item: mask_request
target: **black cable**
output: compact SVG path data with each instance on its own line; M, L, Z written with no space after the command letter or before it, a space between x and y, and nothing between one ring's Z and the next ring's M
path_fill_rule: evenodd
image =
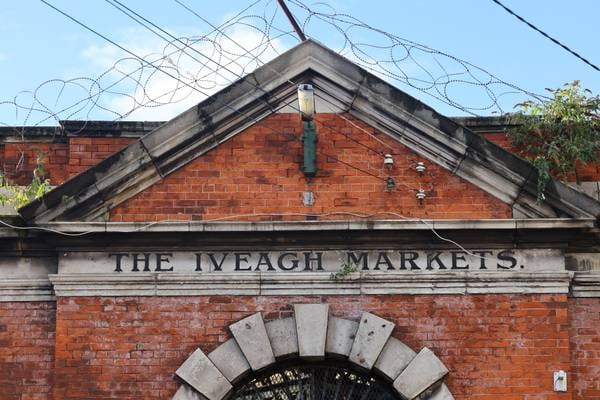
M529 22L509 8L507 7L498 0L491 0L495 3L501 7L510 14L519 20L527 25L531 28L539 33L576 57L594 69L600 72L600 68L592 63L582 56L546 33Z
M240 79L244 77L239 74L224 66L208 57L193 47L174 36L170 33L127 6L119 0L104 0L109 4L160 38L168 43L173 43L144 23L145 22L149 24L153 27L159 30L184 46L184 48L177 48L192 59L209 69L207 65L185 51L186 47L207 60L215 64L217 69L211 71L226 79L218 70L223 69ZM345 133L339 132L335 129L320 121L314 121L318 124L335 133L342 133L346 138L367 149L379 155L384 156L383 152L375 149L365 144ZM226 37L243 50L246 51L239 43L209 22L202 18L201 19ZM266 95L269 95L264 89L255 84L249 82L250 86L261 91ZM264 98L260 98L267 106L272 107ZM299 108L289 105L295 111L300 112ZM256 58L257 63L264 65L264 63ZM297 84L288 79L291 84L296 86ZM183 6L179 1L175 0L178 3ZM279 74L278 71L274 70L274 72ZM136 18L140 18L143 22Z
M181 80L175 76L139 56L102 34L70 15L44 0L40 0L40 1L87 30L93 33L134 57L154 68L158 71L163 73L183 84L184 84L192 89L197 91L203 95L209 97L208 94L193 86ZM375 175L358 167L352 165L326 153L319 151L319 153L356 170L381 180L386 180L383 178ZM251 117L229 105L225 104L225 107L229 108L256 123L259 123L259 121ZM269 128L275 133L279 133L275 129ZM294 139L298 139L295 136Z

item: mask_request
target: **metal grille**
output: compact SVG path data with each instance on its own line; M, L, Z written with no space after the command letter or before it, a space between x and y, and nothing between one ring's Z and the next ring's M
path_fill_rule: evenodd
M253 378L238 389L231 399L237 400L397 400L398 398L393 389L387 384L374 377L357 372L336 364L307 364L303 365L294 365L273 370Z

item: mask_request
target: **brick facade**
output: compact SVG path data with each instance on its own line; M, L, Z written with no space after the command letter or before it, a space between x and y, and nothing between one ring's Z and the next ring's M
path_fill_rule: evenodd
M0 306L0 400L18 400L51 399L55 342L55 318L56 306L54 302L2 302Z
M257 311L262 311L266 321L291 316L293 303L317 302L330 304L330 314L355 320L366 310L394 322L396 326L393 335L416 350L428 345L451 370L447 383L456 399L572 399L570 393L560 395L552 391L551 372L560 369L571 372L567 295L520 295L422 296L388 295L383 296L336 296L256 297L252 296L144 297L61 298L58 302L54 398L68 399L115 398L167 399L173 394L179 384L173 373L198 346L207 353L230 337L227 326ZM593 399L594 392L588 392L587 397L572 397L579 399Z
M396 323L393 335L414 349L429 346L451 371L446 382L457 400L600 399L600 300L569 297L565 294L488 294L480 295L237 296L127 297L59 297L56 302L0 302L0 400L27 399L170 399L180 383L173 373L197 347L208 353L230 337L227 326L259 310L267 321L292 315L293 303L319 302L329 304L333 315L356 320L364 310ZM308 181L302 172L301 123L297 114L275 114L201 156L163 180L111 210L111 221L208 220L307 220L306 214L327 214L318 219L356 219L356 213L374 215L381 220L399 214L408 218L511 219L511 207L348 115L318 114L318 175ZM46 168L52 184L59 184L137 139L121 137L95 137L80 135L58 142L3 143L0 147L0 163L16 182L27 183L39 152L46 154ZM552 372L562 369L569 374L569 392L557 393L552 390ZM596 165L582 170L585 179L600 180ZM383 168L384 153L393 153L395 165L390 172ZM511 148L503 134L484 135L504 147ZM314 192L314 206L303 205L303 192ZM428 196L422 204L416 199L414 190L422 186ZM425 161L427 172L420 176L414 168L416 161ZM397 183L393 191L387 191L385 179L391 175Z
M570 342L573 377L573 387L574 399L600 399L600 299L596 298L574 298L569 300Z
M300 169L302 162L302 145L298 139L302 133L302 123L297 114L275 114L191 162L140 194L128 200L111 211L111 221L206 220L235 216L235 220L307 219L302 214L311 213L322 214L343 212L375 215L378 219L393 218L389 211L411 218L511 218L510 206L436 165L419 157L413 152L358 120L333 114L319 114L316 123L318 134L317 175L308 181ZM383 167L383 156L386 152L394 156L394 167L389 171ZM303 192L314 192L315 202L313 206L303 206ZM421 203L416 199L415 192L420 187L427 191L427 199ZM421 177L415 169L416 161L424 161L427 169ZM355 219L352 215L333 214L319 219ZM387 191L385 179L391 175L396 183L395 190Z

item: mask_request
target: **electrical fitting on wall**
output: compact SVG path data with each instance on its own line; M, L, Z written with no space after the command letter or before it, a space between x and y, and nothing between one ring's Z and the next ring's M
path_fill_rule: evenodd
M301 115L302 121L312 121L314 117L315 112L314 95L314 87L310 84L300 84L297 91L298 95L299 108Z
M564 370L554 371L554 391L559 392L566 392L567 390L567 374Z
M426 191L421 188L416 191L416 197L419 202L423 202L426 197Z
M415 168L417 172L421 175L426 171L426 168L423 162L419 161L418 163L417 161Z
M311 177L315 175L317 171L316 160L316 142L317 144L316 128L313 122L315 112L314 91L313 86L309 84L300 84L297 91L299 107L301 118L304 122L303 133L301 138L303 145L304 152L302 170L307 177Z
M387 170L391 170L393 168L394 162L393 158L391 154L385 154L384 156L384 160L383 162L384 166Z

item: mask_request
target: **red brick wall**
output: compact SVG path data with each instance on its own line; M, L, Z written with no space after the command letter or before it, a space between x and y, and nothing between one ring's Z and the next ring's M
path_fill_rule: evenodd
M249 216L255 214L323 213L346 212L371 214L394 212L407 217L438 218L511 218L511 208L492 196L436 165L417 156L414 152L357 120L352 122L376 136L387 145L383 145L361 130L335 114L318 114L318 175L308 181L300 170L302 162L302 145L298 140L302 133L302 124L297 114L277 114L248 129L168 176L162 181L115 208L111 213L111 221L200 220L214 219L233 216L238 220L272 219L273 217ZM389 173L383 167L383 156L377 152L394 154L395 165ZM315 204L311 207L303 206L302 197L304 191L312 191L315 195ZM415 170L415 161L425 161L428 171L421 177ZM422 204L417 201L414 191L420 187L427 191L427 197ZM390 175L394 177L397 186L390 193L386 189L385 179ZM332 215L329 219L356 218L346 215ZM363 171L357 170L327 156L333 156ZM278 219L307 219L300 216L282 216ZM393 216L380 214L375 218L384 219Z
M32 142L20 143L5 143L3 151L2 164L0 167L0 171L4 172L9 179L19 184L28 184L32 179L32 173L37 164L37 159L39 155L43 155L44 161L44 165L47 175L53 185L64 182L68 177L65 166L68 161L68 146L64 143L30 143Z
M12 181L18 184L27 185L32 179L32 173L37 164L37 159L40 154L44 156L44 166L47 173L46 177L50 180L52 185L59 185L71 177L98 163L110 155L136 140L135 138L118 138L74 137L68 139L68 143L19 142L0 144L0 173L4 173Z
M333 315L356 319L362 311L369 311L396 323L395 336L416 350L424 346L430 347L450 369L448 384L457 399L572 399L571 394L555 394L552 387L552 371L560 369L570 372L569 335L566 295L427 295L419 296L393 295L392 296L254 297L250 296L98 298L63 298L58 301L54 399L120 398L167 399L179 386L173 372L198 346L207 353L229 337L227 326L256 311L262 311L266 320L290 316L293 304L299 302L328 302Z
M105 138L87 137L72 137L69 141L69 157L67 169L70 177L75 175L102 161L113 153L118 151L130 144L138 139L132 138L117 138L109 137Z
M55 302L2 302L0 306L0 400L49 399L51 395L51 372L54 358L55 316Z
M571 382L569 383L573 388L574 398L584 400L589 399L600 400L600 298L570 298L569 303L570 325L571 357L573 373Z

